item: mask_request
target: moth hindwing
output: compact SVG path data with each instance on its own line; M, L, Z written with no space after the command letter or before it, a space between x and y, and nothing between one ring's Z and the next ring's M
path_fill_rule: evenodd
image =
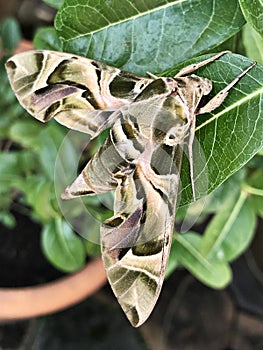
M246 70L205 105L199 108L200 100L212 90L212 83L207 79L191 74L195 70L215 60L227 52L222 52L197 64L185 67L173 78L157 77L149 73L150 78L143 78L96 61L70 54L48 51L32 51L14 56L5 64L11 85L21 105L36 118L44 122L54 117L58 122L68 127L90 134L93 138L107 128L111 127L109 134L104 143L87 164L79 176L63 193L63 198L67 199L84 195L95 195L115 189L114 216L101 225L101 243L102 255L109 282L122 308L133 326L138 327L148 318L156 303L163 283L172 237L177 194L179 185L181 163L184 144L188 144L191 179L194 199L193 161L192 152L196 115L213 111L222 103L230 89L252 66Z

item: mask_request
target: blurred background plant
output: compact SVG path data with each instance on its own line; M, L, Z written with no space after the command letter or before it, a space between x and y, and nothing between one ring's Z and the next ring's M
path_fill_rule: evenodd
M0 221L10 228L15 227L15 212L19 210L42 225L42 248L47 258L58 268L66 272L78 270L85 263L86 255L99 255L99 247L90 241L75 234L71 227L63 217L54 186L54 172L57 153L68 130L54 122L47 125L43 125L29 117L16 100L8 82L3 64L16 50L22 37L18 21L14 18L6 18L1 25L1 92L0 99L1 108L0 131L1 143L0 166L0 189L1 193L0 212ZM172 272L175 267L182 264L203 282L214 287L221 287L231 281L231 274L228 264L245 250L251 241L255 231L257 215L262 216L263 201L262 192L262 153L259 152L246 166L220 186L215 192L209 195L198 221L199 226L214 214L207 226L202 225L203 236L193 232L175 236L168 273ZM263 59L262 36L252 27L254 18L241 29L244 22L240 11L239 31L235 28L220 39L225 41L216 48L212 39L203 45L207 51L216 51L229 48L247 55L261 63ZM79 45L79 38L76 34L70 39L71 32L62 28L64 21L73 26L75 25L69 17L69 9L70 1L66 1L63 12L59 11L55 20L55 27L58 31L51 27L39 29L34 38L35 48L62 50L76 46L74 53L81 54L82 46ZM86 201L90 211L100 222L113 213L102 202L112 203L112 195L107 195L105 200L89 198ZM79 159L80 145L76 146L71 140L66 143L67 152L59 155L65 173L70 173L73 165ZM209 272L210 278L204 268L204 256L216 256L215 269ZM85 158L94 153L94 149L101 143L99 139L89 145ZM201 204L196 202L187 212L188 218L195 214ZM58 9L62 6L62 2L45 1ZM185 206L178 211L179 223L183 213L187 211ZM85 40L89 40L88 28L85 28ZM103 32L105 24L99 23L99 29ZM25 10L20 8L20 18L24 16ZM88 6L81 10L88 16ZM99 224L95 224L94 229L98 235ZM188 243L194 250L184 249ZM58 32L65 39L59 39ZM76 134L72 137L76 139L80 136ZM220 270L217 266L221 258ZM245 14L246 6L242 4ZM130 17L126 14L128 23ZM93 241L100 241L95 237ZM203 47L198 50L203 51Z
M50 230L57 235L52 238L53 248L53 262L65 271L73 271L83 266L85 259L85 250L82 242L63 221L57 204L54 186L54 164L58 148L63 139L64 135L61 127L55 124L44 127L34 120L29 119L26 112L18 103L10 87L4 68L4 63L7 57L13 54L21 39L21 34L18 22L13 18L8 18L1 24L2 51L4 54L1 59L1 81L0 102L1 110L0 131L1 143L0 166L0 190L1 194L0 201L0 221L10 229L16 225L15 213L19 212L42 224L43 230L43 242L45 242L45 236L50 234ZM47 257L51 256L44 243L43 247ZM59 235L62 235L60 241L61 247L53 247L59 242ZM56 264L55 254L59 263ZM68 154L69 163L71 160ZM59 252L54 251L59 248Z

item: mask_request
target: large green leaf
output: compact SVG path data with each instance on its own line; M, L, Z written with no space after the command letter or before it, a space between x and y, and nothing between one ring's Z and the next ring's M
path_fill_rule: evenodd
M197 116L197 121L196 142L194 145L194 157L195 191L199 197L203 196L215 189L231 175L239 169L255 155L257 151L261 149L263 145L263 116L262 112L263 108L263 66L257 65L240 80L230 92L224 103L211 114ZM200 69L195 73L201 76L209 78L213 83L214 88L210 97L222 89L238 75L244 69L251 65L251 61L244 57L237 55L227 54L218 60ZM190 202L192 197L192 191L189 178L189 165L186 157L185 157L182 168L181 176L182 186L180 205L184 205ZM172 76L175 74L176 70L168 70L166 74Z
M247 21L255 30L263 36L263 1L261 0L239 0L240 6Z
M66 0L56 16L55 26L63 40L63 50L72 52L108 63L136 73L145 74L146 70L154 73L162 71L212 48L223 42L238 32L244 23L243 17L237 0L219 0L215 1L205 0L146 0L142 1L136 0L109 1L89 0Z
M154 72L171 67L175 64L219 44L235 33L244 23L237 1L228 1L220 0L215 3L202 0L176 1L159 1L131 2L126 0L121 2L111 1L101 3L97 1L78 1L66 0L56 18L56 27L63 39L63 49L69 51L88 56L120 66L137 73ZM196 191L199 197L210 192L246 163L262 145L262 117L261 113L263 72L259 66L251 71L231 92L222 107L216 110L212 120L207 124L200 127L196 135L199 142L195 147L195 172L198 178L196 185ZM201 69L196 73L211 79L214 83L214 92L218 91L238 75L245 68L252 62L242 57L225 55L222 59ZM182 172L182 191L180 204L185 205L191 201L192 195L189 178L189 165L184 161ZM210 115L198 117L198 124L212 117ZM166 75L174 76L175 70L166 71Z

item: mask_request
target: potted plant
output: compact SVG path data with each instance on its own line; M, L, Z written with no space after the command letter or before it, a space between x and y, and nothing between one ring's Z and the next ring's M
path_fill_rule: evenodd
M202 189L203 177L197 194L201 198L219 188L206 198L206 204L202 203L202 216L199 212L200 201L190 206L192 196L187 159L183 160L178 218L183 234L175 233L167 273L171 273L178 265L182 265L204 283L214 288L224 288L231 280L231 271L229 263L244 251L253 238L256 225L256 215L262 215L262 150L262 132L263 124L259 104L262 98L262 67L258 64L247 85L239 84L239 92L234 89L216 116L209 115L197 122L196 135L204 157L194 164L196 173L205 174L205 188ZM106 3L91 7L92 2L84 6L74 1L74 16L72 17L71 0L63 2L47 1L59 9L55 21L55 27L38 30L33 45L38 49L66 51L85 56L141 74L147 71L173 76L182 67L196 60L195 56L210 52L230 49L237 52L237 36L245 22L238 0L222 1L213 9L203 4L208 16L199 16L199 9L189 3L179 4L172 2L162 6L153 3L146 9L140 4L137 8L128 6L116 17L120 4L114 4L115 13ZM110 195L97 199L89 199L83 204L65 206L58 199L56 192L68 181L62 174L72 175L72 163L77 168L78 154L83 148L83 138L79 143L79 136L54 123L44 127L31 119L24 117L24 113L16 104L17 108L12 114L15 122L8 121L10 114L1 118L6 124L1 137L18 144L21 149L2 153L1 165L6 159L5 174L2 180L5 198L10 198L10 191L15 187L23 196L23 202L32 209L32 217L42 223L42 244L45 254L52 263L64 271L73 271L83 266L87 254L97 254L96 246L99 223L111 215L110 204L112 200ZM250 60L238 55L231 55L214 62L207 67L199 69L197 74L209 78L214 84L214 94L225 85L225 76L229 82L244 68L251 64ZM77 236L65 218L77 229L83 205L91 216L96 219L91 225L88 238L80 227ZM253 36L253 40L261 41L248 25L243 31L244 44L248 55L255 55L247 36ZM209 215L214 215L202 234L189 230L195 220L203 221ZM2 209L2 220L12 225L12 218L9 211L11 200ZM93 154L93 147L100 145L100 138L85 151L89 154ZM249 2L240 1L245 16ZM220 15L224 6L230 10L224 18ZM14 98L9 90L9 95L8 105L13 104ZM253 18L247 17L248 21L258 28ZM203 30L199 25L198 19L203 21ZM178 30L183 22L186 30ZM101 270L101 263L97 261L97 267ZM8 157L14 157L13 164ZM59 162L55 161L59 152ZM100 283L106 279L104 274ZM7 82L4 88L9 89ZM95 15L98 21L93 21ZM23 166L17 167L18 162Z

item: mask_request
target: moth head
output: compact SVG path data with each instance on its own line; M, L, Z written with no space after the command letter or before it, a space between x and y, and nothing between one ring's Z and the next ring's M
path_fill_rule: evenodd
M207 95L211 92L212 88L212 83L209 79L197 76L198 75L192 75L189 77L193 83L194 86L196 86L197 90L198 88L201 93L202 91L202 95Z
M167 86L168 86L170 93L174 95L174 93L175 95L178 87L178 84L176 80L174 78L168 77L167 78L163 78L165 81Z
M207 95L211 92L212 88L212 83L209 79L197 76L193 74L185 77L180 77L175 79L178 83L178 87L182 89L194 90L200 95Z

